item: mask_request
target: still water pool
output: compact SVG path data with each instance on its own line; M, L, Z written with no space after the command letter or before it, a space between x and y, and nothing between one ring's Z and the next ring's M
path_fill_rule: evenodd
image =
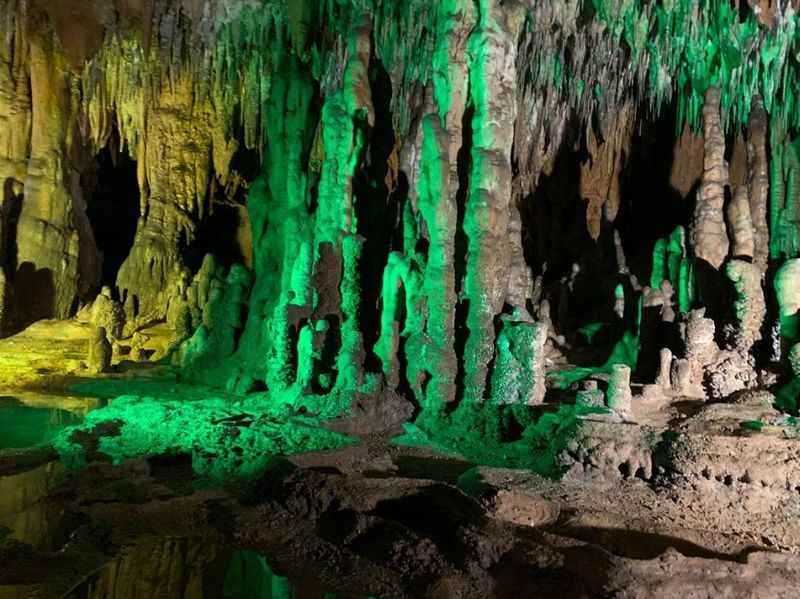
M83 415L79 412L60 408L26 404L17 397L7 396L0 396L0 450L26 448L46 444L51 440L56 433L66 427L79 424L83 419Z

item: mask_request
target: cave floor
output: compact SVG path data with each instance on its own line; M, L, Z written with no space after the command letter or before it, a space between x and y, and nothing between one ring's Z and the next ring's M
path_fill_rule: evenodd
M210 488L194 483L190 465L178 456L133 460L120 467L100 464L67 474L52 454L31 451L0 457L0 528L9 536L0 545L0 597L211 597L275 595L225 595L214 575L240 551L257 552L290 586L297 597L369 597L512 597L516 596L613 597L787 597L800 581L796 547L777 547L745 518L737 503L752 501L741 489L724 495L711 481L705 488L654 489L641 480L618 480L614 484L550 481L522 471L481 467L419 449L398 447L374 441L354 447L277 459L257 482L242 487ZM798 527L787 518L782 524L783 541L797 543Z
M520 595L580 597L790 597L800 580L800 445L795 424L772 408L767 393L756 391L728 403L711 403L685 398L636 399L633 424L587 418L576 431L567 449L572 464L558 482L527 471L478 465L460 456L395 444L393 434L371 435L346 446L265 460L262 472L245 483L213 484L198 475L189 455L181 451L124 460L115 466L106 459L91 459L88 467L71 471L45 442L33 448L0 450L0 599L31 597L248 597L223 585L231 562L247 551L261 556L297 597L370 597L516 597ZM204 400L210 390L178 381L168 368L117 360L115 372L94 378L81 366L90 329L81 323L49 321L0 342L0 396L32 408L64 411L81 419L119 394L150 396L156 401ZM225 425L237 435L257 429L251 421L232 420ZM166 331L150 330L154 353L165 347ZM87 447L116 431L100 431Z

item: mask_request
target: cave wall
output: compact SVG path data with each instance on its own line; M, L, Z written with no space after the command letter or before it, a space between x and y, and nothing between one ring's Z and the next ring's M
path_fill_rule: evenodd
M68 316L95 293L101 269L78 176L115 130L137 164L141 203L136 239L116 282L129 319L146 323L188 310L193 332L175 356L189 376L240 392L264 389L296 404L310 398L316 411L338 412L358 394L402 391L427 418L491 401L541 402L544 382L529 372L541 370L544 317L535 279L545 270L529 248L538 241L527 214L565 155L582 154L570 181L586 231L582 243L604 243L617 267L612 286L640 294L643 281L630 282L614 222L624 210L625 180L642 125L672 110L676 132L670 174L671 187L698 207L675 238L685 267L676 288L684 312L696 300L720 318L728 300L711 292L720 281L747 294L743 265L725 271L754 218L757 242L744 261L757 263L756 280L766 276L765 252L767 120L770 140L769 255L775 265L798 256L795 135L800 113L792 99L798 76L789 59L797 17L792 8L755 11L725 2L503 2L499 0L419 2L154 1L51 5L4 0L0 105L5 205L23 196L19 223L13 232L17 256L2 256L9 293L44 302L36 316ZM241 186L249 187L247 209L252 241L252 270L239 266L225 272L209 260L194 279L183 258L220 187L233 196ZM231 165L239 149L258 151L263 166L256 181L244 181ZM702 259L696 299L687 263ZM74 15L91 34L77 44ZM725 198L730 184L743 190L735 203ZM369 220L387 213L378 237ZM785 331L791 335L793 312L786 308Z

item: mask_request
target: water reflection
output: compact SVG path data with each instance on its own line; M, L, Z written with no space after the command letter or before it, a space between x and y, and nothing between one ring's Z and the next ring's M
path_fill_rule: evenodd
M219 545L212 539L147 536L124 548L122 553L107 563L100 561L90 575L75 573L77 578L63 599L292 599L309 596L307 582L290 580L273 572L266 557L251 551L236 551ZM13 469L0 476L0 545L5 538L24 543L39 551L57 553L67 544L75 524L64 513L64 508L50 499L65 475L65 467L51 456L46 463ZM15 451L19 449L46 445L59 430L81 422L89 411L102 405L96 400L32 395L25 398L5 396L0 393L0 453L13 449L5 455L40 454L40 450ZM23 599L39 593L48 585L46 571L40 585L0 586L0 599ZM335 594L321 592L314 586L314 599L337 599Z
M233 551L205 538L183 538L148 536L126 547L119 556L106 564L98 563L98 568L88 578L76 580L65 599L294 599L304 596L288 579L277 574L271 569L265 557L253 551ZM24 472L0 476L0 541L9 538L28 544L41 551L56 552L67 543L71 532L63 512L49 500L49 494L61 480L65 468L58 462L52 461ZM23 599L38 591L36 586L0 586L0 599ZM336 599L334 594L316 595L320 599ZM41 582L46 584L46 572Z
M59 462L51 462L33 469L8 476L0 476L0 527L6 530L5 535L45 551L54 550L64 540L60 538L61 513L46 500L47 494L57 482L65 469Z
M48 443L56 433L66 427L76 425L82 422L85 414L94 407L87 403L74 405L74 401L63 401L68 409L57 407L58 403L53 401L30 404L21 400L17 397L0 396L0 450L5 449L34 447Z
M223 599L237 599L243 597L251 597L255 599L292 599L296 597L293 587L287 578L276 575L269 566L265 558L259 554L251 551L237 551L232 555L225 580L223 595ZM332 599L334 595L329 595L327 599Z

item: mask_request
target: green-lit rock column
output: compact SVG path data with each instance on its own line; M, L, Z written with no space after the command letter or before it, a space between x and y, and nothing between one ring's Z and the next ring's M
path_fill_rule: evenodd
M469 332L464 351L465 388L464 400L469 403L479 403L484 399L490 362L494 354L494 319L502 310L505 301L510 264L508 232L512 174L510 161L516 115L516 43L521 17L494 0L481 0L478 4L478 21L469 41L470 81L470 100L474 108L472 165L464 225L468 240L467 269L463 295L469 302L467 324Z

